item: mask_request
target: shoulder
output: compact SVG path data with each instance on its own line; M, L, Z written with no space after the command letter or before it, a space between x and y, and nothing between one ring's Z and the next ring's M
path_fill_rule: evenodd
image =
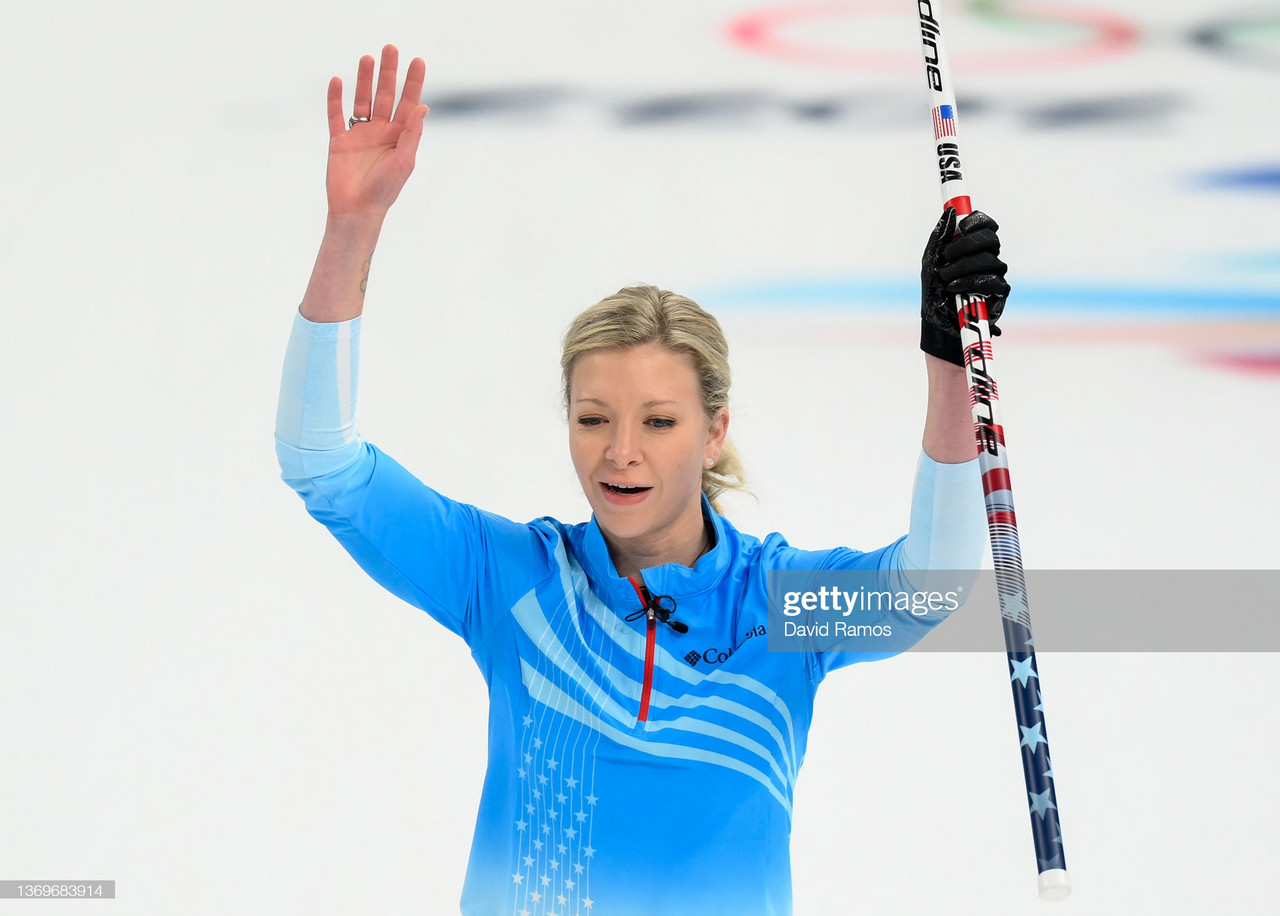
M549 565L563 574L570 574L579 571L590 580L594 580L593 564L587 559L589 553L588 540L589 522L568 523L551 516L543 516L526 523L531 535L538 541L545 552Z
M790 569L824 569L839 564L851 556L856 556L860 552L841 547L813 550L793 547L782 533L772 532L761 538L734 531L740 541L739 554L741 561L767 570Z
M551 516L541 516L528 522L527 526L541 538L550 543L560 543L566 545L573 553L583 542L587 526L587 522L582 522L570 524Z

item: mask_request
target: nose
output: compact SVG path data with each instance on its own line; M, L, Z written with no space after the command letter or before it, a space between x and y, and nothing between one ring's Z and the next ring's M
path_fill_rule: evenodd
M605 458L619 468L624 468L640 463L640 454L637 439L634 433L624 428L622 424L614 424L611 436L605 452Z

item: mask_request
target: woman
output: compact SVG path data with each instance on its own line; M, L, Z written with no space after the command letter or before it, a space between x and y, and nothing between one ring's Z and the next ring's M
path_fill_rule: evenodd
M742 477L729 441L727 348L716 320L686 298L645 286L622 290L578 316L566 336L562 367L572 461L593 512L592 521L571 526L546 517L521 525L440 496L355 433L354 414L359 319L371 257L384 217L411 171L427 108L419 104L425 64L412 61L398 106L393 106L398 54L388 45L374 91L372 57L360 60L352 119L343 122L340 79L329 86L328 220L324 240L289 343L277 425L277 445L284 478L359 563L380 583L463 637L490 685L489 762L462 902L466 914L786 914L791 912L789 841L792 790L804 751L814 691L828 671L870 656L866 652L768 652L767 573L783 570L881 570L909 581L913 570L977 568L986 534L973 432L951 295L960 290L987 294L996 317L1006 292L993 221L975 213L954 243L955 212L948 211L935 229L925 255L922 338L929 380L929 399L909 535L880 551L797 551L776 533L762 540L740 533L716 511L715 497ZM914 640L946 615L932 612L893 618Z

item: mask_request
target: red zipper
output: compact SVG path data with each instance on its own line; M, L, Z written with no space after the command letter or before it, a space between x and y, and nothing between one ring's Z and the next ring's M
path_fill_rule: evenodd
M647 721L652 683L656 636L656 611L649 601L643 585L637 582L633 576L628 578L646 610L647 631L646 640L646 650L641 703L637 721Z

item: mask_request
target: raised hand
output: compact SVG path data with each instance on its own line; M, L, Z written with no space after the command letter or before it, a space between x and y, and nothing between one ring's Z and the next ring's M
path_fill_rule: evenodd
M977 210L958 222L955 209L947 208L939 219L927 244L922 260L922 321L921 350L962 368L964 363L955 295L963 293L977 294L985 297L991 336L999 336L1001 332L995 322L1000 318L1011 288L1004 279L1008 266L999 259L1000 241L996 233L999 227L995 220Z
M413 170L427 107L420 102L425 72L425 61L415 57L409 65L399 103L395 104L398 58L398 49L389 43L383 49L375 94L374 85L374 58L368 54L361 58L358 68L352 122L348 122L343 113L341 78L332 77L328 89L329 151L326 184L330 217L368 216L380 219L394 202Z

